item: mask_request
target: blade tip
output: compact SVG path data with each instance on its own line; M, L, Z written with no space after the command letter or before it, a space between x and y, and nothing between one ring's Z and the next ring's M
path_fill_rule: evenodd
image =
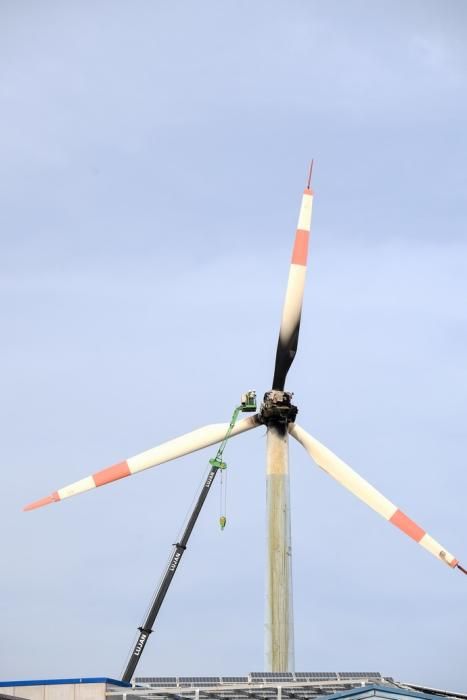
M306 191L310 192L311 194L311 183L313 168L314 163L314 159L312 157L310 164L308 174L307 184Z
M53 494L26 505L23 509L23 512L25 512L33 510L55 502L58 500Z

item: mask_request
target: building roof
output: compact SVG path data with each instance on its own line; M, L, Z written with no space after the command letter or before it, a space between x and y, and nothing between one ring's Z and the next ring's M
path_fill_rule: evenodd
M124 691L116 688L107 692L107 696L116 700L322 700L365 700L374 696L385 700L430 700L440 696L454 700L467 700L467 695L398 682L390 677L383 677L380 673L372 672L324 673L312 672L280 673L253 672L245 676L191 676L137 677L132 688Z
M243 676L170 676L138 677L132 685L112 678L99 677L8 681L0 682L0 687L41 686L87 684L105 684L106 696L112 700L367 700L374 697L383 700L437 700L441 697L447 700L467 700L466 694L431 688L416 684L399 682L375 672L312 672L278 673L253 672ZM0 694L0 700L12 700L11 696Z
M44 685L81 684L92 684L103 683L107 685L112 685L124 687L129 687L130 684L117 680L106 677L89 677L87 678L75 678L53 679L38 679L24 680L0 681L0 687L40 686Z

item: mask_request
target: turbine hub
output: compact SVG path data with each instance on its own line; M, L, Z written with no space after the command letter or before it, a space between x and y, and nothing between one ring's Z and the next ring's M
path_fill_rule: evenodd
M267 425L273 425L286 427L290 423L294 422L298 411L297 407L291 403L293 395L293 393L280 390L273 390L266 392L260 410L260 416L261 422Z

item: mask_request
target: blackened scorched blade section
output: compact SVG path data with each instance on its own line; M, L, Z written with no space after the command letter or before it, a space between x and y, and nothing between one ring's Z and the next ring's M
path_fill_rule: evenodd
M285 299L283 308L272 388L278 390L284 390L285 382L288 371L294 359L297 350L307 266L307 261L312 214L313 194L311 188L306 188L303 193L290 268Z
M276 354L276 358L274 375L272 387L273 389L283 391L287 374L294 359L298 345L300 321L296 326L291 335L288 345L281 340L281 335L279 337Z

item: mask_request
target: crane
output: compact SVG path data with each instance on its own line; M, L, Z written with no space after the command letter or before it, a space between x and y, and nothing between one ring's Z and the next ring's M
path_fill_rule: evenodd
M155 622L165 597L185 551L190 537L218 471L226 469L227 465L223 460L223 453L231 433L241 412L256 412L256 394L253 390L242 394L240 405L235 408L225 436L220 444L215 457L209 460L211 467L206 479L202 487L179 542L174 544L172 554L160 584L152 600L149 610L143 623L138 629L139 633L122 676L122 681L130 683L148 639L153 630ZM221 515L220 523L222 530L225 525L225 515Z

